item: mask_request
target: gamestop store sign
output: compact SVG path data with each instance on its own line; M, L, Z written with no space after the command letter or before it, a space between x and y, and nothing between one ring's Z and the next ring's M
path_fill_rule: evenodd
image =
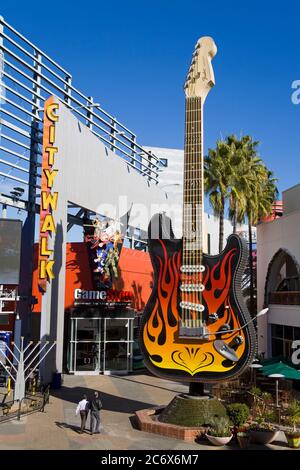
M130 307L132 304L133 297L132 293L128 291L108 290L87 290L76 288L74 291L74 306L83 305L103 306L108 307Z

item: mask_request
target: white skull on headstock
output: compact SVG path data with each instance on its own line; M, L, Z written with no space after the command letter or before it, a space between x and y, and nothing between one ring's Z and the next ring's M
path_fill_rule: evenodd
M193 55L192 60L184 86L186 97L202 97L202 103L204 102L210 90L215 84L214 72L212 66L211 61L218 51L214 40L210 37L202 37L197 42Z

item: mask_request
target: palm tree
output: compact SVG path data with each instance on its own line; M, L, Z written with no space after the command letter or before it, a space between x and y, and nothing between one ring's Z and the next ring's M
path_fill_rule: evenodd
M219 217L219 252L223 250L224 230L225 203L228 196L228 191L234 170L231 149L224 140L218 140L215 149L209 149L208 154L204 159L204 179L205 193L209 196L209 200L214 212L215 216Z
M250 310L253 316L255 313L254 290L253 256L252 226L256 225L262 217L268 216L272 211L272 207L276 199L278 192L275 179L272 172L263 164L260 163L252 166L251 170L252 174L250 187L250 191L247 198L246 207L246 214L248 222L249 244L250 272Z
M248 222L249 242L250 292L250 310L254 315L254 283L253 260L252 226L257 224L260 218L270 214L277 195L276 180L258 155L257 148L260 142L254 141L250 135L243 136L239 139L234 135L230 135L224 140L218 141L215 149L209 149L208 155L204 160L205 191L208 196L215 215L219 217L219 251L223 250L225 203L229 201L229 216L233 224L233 231L236 232L237 223Z
M246 197L249 193L251 181L251 173L253 165L255 166L261 163L262 161L257 155L257 151L256 149L259 143L258 141L254 141L249 135L243 136L239 139L234 135L231 135L226 138L227 145L231 146L231 151L234 156L233 159L235 167L235 171L232 177L229 193L229 207L228 214L233 226L233 233L236 233L236 225L244 222L246 209Z

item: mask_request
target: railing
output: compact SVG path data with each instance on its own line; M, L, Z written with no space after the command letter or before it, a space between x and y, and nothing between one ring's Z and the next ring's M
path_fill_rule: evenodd
M282 291L280 292L273 292L269 294L269 304L291 305L300 305L300 291Z
M16 402L12 401L8 401L1 404L0 409L0 423L8 421L12 419L16 419L20 420L22 416L28 415L34 412L38 411L43 412L46 406L49 402L50 392L50 386L47 386L43 392L38 392L34 395L27 393L25 397L16 405Z
M0 134L0 183L10 181L24 189L24 196L29 195L29 202L33 203L36 189L41 188L39 183L41 160L41 149L43 126L41 111L45 100L52 94L63 100L68 108L73 111L76 117L82 122L109 148L123 159L126 163L155 184L158 183L159 167L159 160L152 152L143 148L137 141L136 135L129 129L94 102L93 98L84 94L73 85L72 75L58 64L51 58L28 40L0 17L0 109L1 113Z

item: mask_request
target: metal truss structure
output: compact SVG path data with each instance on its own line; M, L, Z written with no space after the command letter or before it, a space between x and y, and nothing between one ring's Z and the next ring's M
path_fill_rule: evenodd
M0 129L0 179L1 203L29 212L37 210L36 201L40 189L42 140L43 128L43 105L48 96L53 94L65 102L79 120L85 124L102 142L129 165L154 184L158 183L159 169L159 159L150 151L145 149L138 143L135 133L126 127L97 104L91 96L87 96L73 85L72 75L0 17L0 110L1 114ZM17 189L17 194L13 194L9 189Z

